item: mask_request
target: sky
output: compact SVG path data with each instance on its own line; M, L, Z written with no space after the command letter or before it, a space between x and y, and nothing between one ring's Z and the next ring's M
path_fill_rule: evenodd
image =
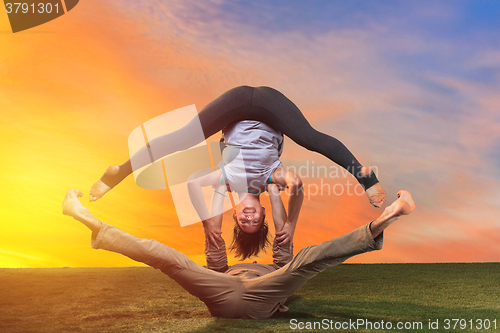
M374 166L391 202L401 188L411 191L418 209L386 230L383 250L356 257L349 262L378 263L409 262L500 262L500 191L500 3L496 1L222 1L110 1L85 0L60 18L23 32L12 34L6 12L0 13L0 117L2 168L0 175L0 267L129 266L138 264L120 255L90 248L90 231L61 212L61 203L67 188L77 188L86 193L82 200L96 217L139 237L154 238L182 252L200 264L204 264L202 223L180 227L169 190L148 190L138 187L131 176L98 202L88 203L88 190L110 164L120 164L128 158L128 136L137 126L163 113L195 103L198 110L225 91L239 85L270 86L286 94L301 110L315 128L339 139L366 165ZM282 162L286 166L302 170L306 196L294 238L295 251L341 235L375 219L383 211L372 207L364 195L348 195L347 190L356 179L342 173L327 158L305 150L286 138ZM227 243L231 240L232 221L226 216L222 231ZM324 166L337 175L324 177L311 174ZM257 258L258 262L272 263L269 253ZM219 141L217 134L207 141ZM238 263L230 254L230 264ZM271 208L264 197L264 206Z

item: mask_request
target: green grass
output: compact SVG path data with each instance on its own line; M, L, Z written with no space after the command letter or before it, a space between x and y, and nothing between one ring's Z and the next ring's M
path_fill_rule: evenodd
M346 264L325 271L310 281L287 301L290 311L276 314L269 320L251 320L211 318L203 303L185 291L165 275L151 268L132 267L122 268L51 268L29 269L0 269L0 332L232 332L313 332L314 330L290 330L290 319L296 319L302 322L318 322L324 319L343 322L351 320L364 319L374 322L422 322L425 328L419 332L428 332L428 321L439 320L440 329L431 332L500 332L500 263L480 264L376 264L370 265ZM444 330L444 320L448 319L497 319L497 329L481 330ZM384 330L359 330L359 332L384 332ZM335 329L322 331L339 331Z

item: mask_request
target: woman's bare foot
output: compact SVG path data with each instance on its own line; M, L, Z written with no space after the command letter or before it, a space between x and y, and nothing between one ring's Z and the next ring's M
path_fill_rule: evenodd
M371 228L372 234L374 238L378 236L382 231L395 221L401 216L410 214L414 210L416 206L414 201L410 193L406 190L402 190L397 193L398 199L385 209L381 216L371 223Z
M62 211L64 215L68 215L81 222L94 232L98 232L101 226L101 222L96 218L92 215L88 209L82 205L78 198L83 196L82 191L70 189L67 192L62 204Z
M95 201L99 199L112 189L112 188L107 185L100 179L95 183L94 183L90 190L89 201L91 202ZM120 167L114 165L110 165L106 170L105 174L110 176L114 176L118 174Z
M386 193L379 181L379 183L376 184L367 189L366 188L366 193L369 199L370 203L374 206L378 208L380 208L385 201L386 199ZM371 168L367 167L363 167L361 170L363 176L367 176L372 172Z

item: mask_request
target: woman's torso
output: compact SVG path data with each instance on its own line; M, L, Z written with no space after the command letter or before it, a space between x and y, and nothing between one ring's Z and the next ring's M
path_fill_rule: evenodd
M259 193L265 190L266 184L274 171L282 165L279 159L281 155L283 147L283 135L268 125L257 121L249 120L238 122L227 127L223 130L224 140L226 146L223 151L223 160L220 165L225 178L229 183L232 189L236 191L245 191L245 187L250 192L255 192Z

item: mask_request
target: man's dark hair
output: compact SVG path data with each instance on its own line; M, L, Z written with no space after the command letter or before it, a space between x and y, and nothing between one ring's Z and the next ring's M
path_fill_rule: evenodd
M264 220L258 232L252 233L245 233L241 228L237 222L236 218L233 214L233 217L235 224L233 231L233 239L230 248L231 251L235 251L235 257L242 261L252 256L257 256L262 249L265 252L265 246L270 245L270 241L268 235L269 230L267 222L264 217Z

